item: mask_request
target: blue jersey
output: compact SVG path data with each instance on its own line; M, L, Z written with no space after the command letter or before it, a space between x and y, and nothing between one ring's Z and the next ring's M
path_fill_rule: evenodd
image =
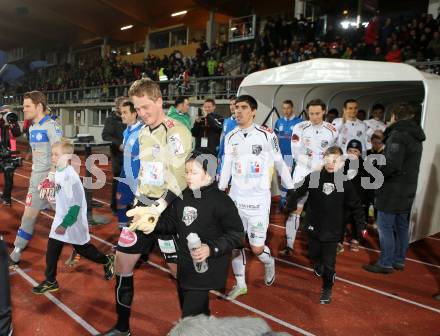
M220 174L221 168L221 164L224 154L224 144L226 136L230 132L237 127L237 123L235 118L231 116L231 117L228 118L224 120L222 133L221 134L220 142L218 152L218 174Z
M298 116L291 119L287 119L284 117L279 118L276 122L274 127L274 131L278 138L281 151L283 157L292 155L291 150L291 139L294 126L299 123L303 121L301 117Z
M139 132L143 125L139 120L136 124L129 126L124 130L123 135L123 142L124 152L123 165L120 177L126 179L126 182L133 192L134 193L136 191L138 174L139 174L140 165L139 154Z

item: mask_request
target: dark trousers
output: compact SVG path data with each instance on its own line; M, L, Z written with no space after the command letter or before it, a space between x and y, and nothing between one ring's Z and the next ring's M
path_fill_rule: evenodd
M334 282L335 270L336 257L337 245L338 242L323 242L314 237L309 236L309 256L313 263L321 266L322 270L323 288L332 288Z
M11 199L11 195L12 191L13 183L14 170L10 169L6 169L4 172L4 182L3 199L6 201L10 201Z
M182 313L182 318L190 316L195 316L201 314L210 315L209 302L209 290L194 290L181 288L178 284L178 289L179 301Z
M122 164L121 160L117 157L112 156L112 172L113 176L112 183L111 206L112 211L117 211L117 198L116 198L118 182L115 177L120 177Z
M46 270L45 272L46 280L52 282L56 281L57 269L57 263L63 247L65 243L61 241L51 238L49 238L47 247L46 258ZM108 260L107 256L99 251L95 246L90 243L87 243L83 245L73 245L76 252L82 256L90 260L100 264L105 264Z
M0 335L10 335L12 328L12 312L10 290L9 278L8 259L8 253L6 243L0 238Z

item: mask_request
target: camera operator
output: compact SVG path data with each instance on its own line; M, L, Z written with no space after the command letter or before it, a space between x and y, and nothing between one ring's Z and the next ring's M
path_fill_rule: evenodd
M191 131L196 141L196 147L200 147L209 148L212 152L217 153L218 147L220 143L220 137L223 127L223 118L219 115L215 113L216 104L214 100L209 98L204 101L203 106L203 112L198 115Z
M21 135L21 131L18 122L18 116L13 112L11 112L9 108L4 106L0 111L0 147L2 152L15 151L17 150L16 145L16 138ZM12 165L1 162L0 167L4 174L4 188L2 198L3 200L3 204L11 206L11 195L13 184L13 179L14 171L16 167ZM16 156L12 154L7 156L8 158ZM3 156L2 159L3 162Z

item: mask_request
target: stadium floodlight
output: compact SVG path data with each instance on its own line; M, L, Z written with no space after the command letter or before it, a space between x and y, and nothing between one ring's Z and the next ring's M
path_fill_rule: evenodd
M344 10L343 13L343 15L348 15L348 10Z
M183 10L183 11L176 12L171 14L172 18L173 17L179 16L187 14L187 10Z
M231 31L233 31L237 30L237 27L234 27L230 28Z
M131 53L132 52L128 51L127 50L126 55L131 55Z
M119 29L121 30L127 30L133 28L133 25L126 25L128 26L124 26Z

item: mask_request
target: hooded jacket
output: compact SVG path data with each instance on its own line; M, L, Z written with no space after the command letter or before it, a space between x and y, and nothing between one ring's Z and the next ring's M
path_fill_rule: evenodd
M410 213L417 187L417 183L422 152L423 148L422 143L426 138L422 128L412 120L400 120L385 129L384 138L385 148L384 153L386 160L386 165L382 166L381 170L384 177L384 182L381 188L376 191L375 207L380 211L388 213Z
M228 195L219 189L216 182L202 188L198 191L193 191L188 188L183 191L182 197L176 198L162 215L155 229L155 233L162 234L177 234L177 270L179 285L183 288L200 290L221 289L225 287L230 257L233 249L243 247L244 237L243 224L234 203ZM190 232L197 233L203 243L208 245L210 249L210 255L207 259L209 269L204 273L197 273L194 268L193 261L187 246L187 237Z

